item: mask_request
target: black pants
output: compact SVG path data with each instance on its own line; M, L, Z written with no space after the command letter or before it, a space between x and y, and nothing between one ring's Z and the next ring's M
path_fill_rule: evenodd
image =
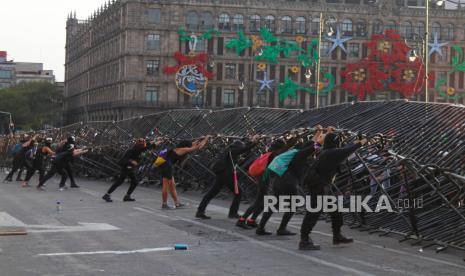
M25 181L30 181L30 180L36 171L40 172L39 173L39 181L40 181L44 178L45 170L44 172L44 167L42 162L34 162L31 167L28 167L28 168Z
M126 166L122 166L119 178L116 181L110 188L107 192L107 194L111 194L112 193L122 184L123 184L126 178L129 177L130 181L131 181L130 186L127 192L128 197L129 196L133 193L136 188L138 184L138 181L136 176L135 169Z
M307 211L303 220L301 228L301 241L308 241L310 234L317 222L321 213L322 212L309 212ZM318 196L322 196L328 194L326 187L328 187L323 184L317 184L319 185L311 186L309 190L311 202L311 207L316 209L317 205L317 200ZM337 212L330 212L330 215L332 224L332 228L333 234L340 234L343 223L343 218L342 213L335 211Z
M25 165L25 159L23 158L14 158L13 161L13 165L12 169L9 173L5 179L6 180L12 181L12 178L14 174L18 169L19 171L19 172L16 179L18 182L21 178L21 177L24 165Z
M66 163L63 168L66 172L68 177L69 177L71 184L71 186L77 186L77 185L74 178L73 173L71 166L71 164L70 163ZM65 181L66 183L66 178Z
M256 198L254 202L246 211L243 215L242 217L247 219L251 214L251 220L256 220L259 215L263 212L264 208L264 196L268 193L269 181L269 177L266 177L266 179L261 179L258 184L258 186Z
M282 196L293 196L299 194L298 190L298 186L300 182L299 178L298 178L292 173L288 171L281 177L273 173L270 173L270 184L273 190L273 195L277 197ZM279 230L285 230L289 222L293 216L295 212L287 212L283 215ZM265 228L266 224L272 215L274 211L270 210L263 213L263 215L259 225L260 228ZM275 207L278 207L276 203Z
M61 164L53 163L51 169L40 181L38 186L41 187L50 179L57 173L60 175L61 175L61 180L59 186L61 188L65 186L65 183L67 178L67 174L64 168L63 164Z
M205 212L207 206L213 198L215 198L220 192L224 185L230 189L234 194L234 190L233 169L229 168L221 172L216 174L216 179L214 184L203 198L198 208L198 212ZM241 197L241 191L239 187L239 192L237 195L235 194L229 211L229 215L234 215L238 213Z

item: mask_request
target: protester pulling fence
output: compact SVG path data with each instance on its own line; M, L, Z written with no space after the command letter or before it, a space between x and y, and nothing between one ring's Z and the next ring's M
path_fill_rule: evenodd
M257 189L256 179L248 174L248 167L257 157L266 152L265 147L277 139L289 140L291 136L309 140L313 135L315 125L334 126L343 144L357 140L360 132L371 141L350 157L341 168L331 187L332 194L342 196L345 204L350 204L350 196L372 196L367 205L375 209L380 197L387 198L393 210L376 212L351 212L343 214L345 223L371 233L392 234L401 235L403 241L411 240L426 247L432 246L439 251L452 247L465 250L465 146L465 107L446 104L429 104L402 101L350 103L305 111L285 109L251 108L228 109L216 111L206 110L176 110L157 113L115 122L97 122L79 123L41 133L42 137L49 137L56 141L60 141L71 135L75 136L79 147L92 149L73 165L78 175L99 178L115 177L119 170L118 160L137 138L142 137L151 140L162 137L163 143L155 150L143 153L138 171L138 178L149 184L159 184L161 178L157 169L152 166L160 150L173 147L181 140L194 140L209 135L213 136L202 151L195 152L176 165L176 179L182 189L194 189L205 191L213 185L215 173L211 170L216 157L234 141L260 135L259 144L246 154L241 155L237 163L238 183L244 198L253 198ZM8 167L9 150L15 144L14 137L3 136L0 140L0 166Z

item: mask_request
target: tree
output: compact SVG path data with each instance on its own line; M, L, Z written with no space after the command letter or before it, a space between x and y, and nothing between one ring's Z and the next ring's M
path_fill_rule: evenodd
M57 126L61 123L63 96L62 92L58 89L57 85L44 82L31 82L27 83L21 83L15 86L0 90L0 110L12 113L13 120L17 128L26 130L31 129L42 129L45 124Z

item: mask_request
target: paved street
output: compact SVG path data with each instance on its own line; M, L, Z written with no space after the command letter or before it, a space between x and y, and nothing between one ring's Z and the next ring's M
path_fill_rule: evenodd
M302 252L297 250L298 237L257 237L253 230L245 231L234 226L234 222L226 218L228 201L214 200L207 211L214 218L208 222L194 219L195 208L200 198L198 193L179 194L185 203L189 203L186 209L161 211L160 191L139 186L134 195L138 202L125 204L121 200L128 187L122 186L113 196L114 202L110 204L99 199L110 183L80 179L79 184L83 187L78 190L57 191L58 178L49 182L45 192L33 188L23 189L18 182L0 184L0 227L11 226L25 227L29 233L24 236L0 236L0 275L14 276L19 275L319 275L462 275L465 270L464 253L449 251L437 254L432 250L418 251L418 247L412 247L393 238L367 234L345 228L345 233L356 238L356 243L348 247L331 247L330 225L320 221L313 236L314 240L323 246L320 252ZM178 243L189 244L189 251L176 251L171 248ZM293 219L291 229L297 232L302 218L298 216ZM275 230L281 216L275 215L268 229ZM57 212L56 201L61 201L61 211Z

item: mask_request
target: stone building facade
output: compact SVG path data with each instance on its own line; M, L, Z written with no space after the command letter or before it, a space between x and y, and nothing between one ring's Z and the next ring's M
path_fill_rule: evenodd
M260 83L255 82L262 77L251 57L250 50L238 57L234 51L224 48L228 41L235 36L238 30L244 30L246 34L256 34L261 27L266 27L280 37L292 39L300 35L310 39L318 37L320 12L324 14L325 28L339 28L343 35L354 37L346 44L347 54L338 49L328 56L322 56L322 72L331 72L336 78L336 89L327 96L321 97L320 102L322 106L354 100L352 96L340 88L341 80L340 72L346 64L355 62L368 55L364 43L375 33L381 33L385 29L398 29L410 45L420 45L419 39L425 35L425 11L422 0L116 0L99 9L86 20L78 20L75 14L70 14L67 23L65 93L65 103L67 123L89 120L118 120L163 109L200 107L211 108L254 106L305 108L315 107L316 97L304 92L299 93L297 99L280 102L277 89L259 97L256 92ZM207 52L210 56L212 68L216 75L209 83L200 103L192 103L192 99L177 91L173 76L163 74L163 68L177 64L173 56L176 51L187 53L187 43L180 42L178 32L180 27L197 34L214 27L221 31L221 35L197 46L198 50ZM431 71L438 77L445 77L450 67L450 46L456 44L465 47L465 10L460 7L452 10L434 6L430 11L430 34L437 32L441 41L450 42L442 49L443 57L433 53L431 60ZM282 83L291 66L296 65L295 59L283 59L278 64L267 67L268 77ZM465 83L463 72L458 72L448 77L449 85L463 92ZM399 98L398 94L386 91L373 94L366 100L385 100ZM303 73L298 73L293 79L304 86L315 83L314 74L311 79L306 79ZM431 88L430 99L436 101L445 101ZM330 47L330 43L325 40L322 44L322 53Z

